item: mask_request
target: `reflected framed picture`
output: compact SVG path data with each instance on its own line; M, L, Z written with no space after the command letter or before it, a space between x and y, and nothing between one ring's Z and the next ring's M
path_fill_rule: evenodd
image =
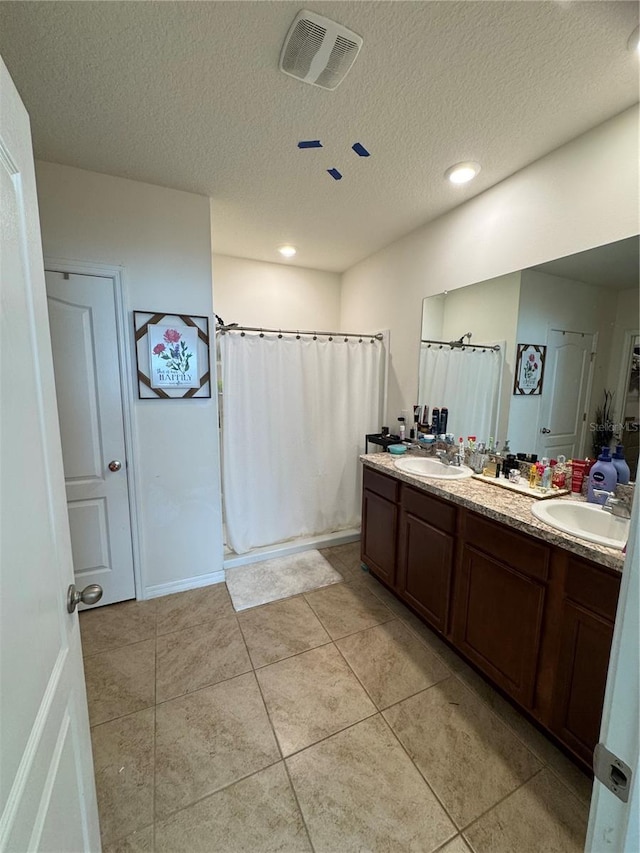
M134 321L139 399L211 397L210 383L208 318L203 316L133 311Z
M517 355L513 395L540 395L542 392L546 351L546 345L522 344L517 344Z

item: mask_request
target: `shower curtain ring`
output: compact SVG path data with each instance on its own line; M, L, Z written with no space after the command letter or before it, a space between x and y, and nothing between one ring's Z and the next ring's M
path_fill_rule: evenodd
M280 329L279 331L278 338L281 339L282 339L282 333Z

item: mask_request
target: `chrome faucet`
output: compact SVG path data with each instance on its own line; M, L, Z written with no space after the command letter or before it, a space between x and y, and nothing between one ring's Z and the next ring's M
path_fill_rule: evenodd
M412 447L422 450L427 454L436 457L445 465L460 466L462 463L458 446L448 439L442 436L435 441L429 443L421 442L417 440L411 440Z
M619 498L615 498L615 493L605 490L594 489L593 493L598 499L606 495L606 499L602 507L603 510L610 513L614 516L626 519L630 519L631 515L631 502L623 497Z

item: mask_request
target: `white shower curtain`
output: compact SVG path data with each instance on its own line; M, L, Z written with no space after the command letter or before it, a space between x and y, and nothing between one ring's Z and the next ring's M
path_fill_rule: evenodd
M434 407L448 407L447 432L453 433L456 438L475 435L478 440L487 442L490 437L495 435L504 347L503 343L498 351L441 347L422 343L420 357L420 377L419 400L422 405L428 404L431 412Z
M238 554L268 544L359 526L361 470L357 456L364 451L365 434L378 431L380 422L383 357L382 341L335 338L331 341L291 335L226 333L221 339L223 394L223 489L228 545Z

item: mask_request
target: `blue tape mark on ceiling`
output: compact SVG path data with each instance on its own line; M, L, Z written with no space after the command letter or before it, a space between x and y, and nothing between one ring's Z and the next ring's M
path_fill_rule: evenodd
M332 168L327 170L330 175L337 181L342 179L342 175L336 168Z
M371 156L370 153L361 143L357 142L352 147L355 153L362 157L367 157Z
M323 144L318 140L308 140L306 141L302 141L298 142L298 149L321 148Z

